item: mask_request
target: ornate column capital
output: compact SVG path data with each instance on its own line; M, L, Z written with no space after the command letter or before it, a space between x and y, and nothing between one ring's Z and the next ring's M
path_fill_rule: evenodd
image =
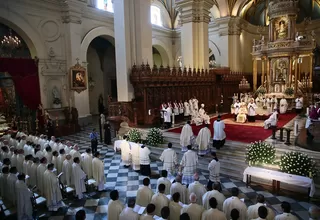
M81 24L82 22L82 16L83 8L86 7L87 7L87 1L83 0L71 0L67 1L63 1L61 2L62 16L61 16L63 24L64 23L70 23Z
M192 0L177 0L175 1L177 9L180 13L180 20L182 25L186 23L195 22L199 23L202 22L209 23L210 21L210 9L213 5L213 1L211 0L200 0L196 1Z
M228 28L229 26L228 30L228 34L231 35L240 35L242 30L241 27L241 20L239 18L235 18L231 17L229 21Z

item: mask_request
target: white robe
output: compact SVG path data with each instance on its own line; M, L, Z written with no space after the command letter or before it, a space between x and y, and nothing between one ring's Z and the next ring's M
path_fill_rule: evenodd
M30 176L29 182L29 185L32 187L36 185L37 185L37 167L40 165L37 163L33 163L31 166L29 173L30 172L28 175Z
M185 204L188 204L189 202L188 190L187 190L186 186L181 184L182 183L176 182L172 184L170 190L170 194L172 197L174 193L178 192L180 195L180 201Z
M59 181L55 173L49 170L46 170L44 174L43 179L44 196L46 199L46 203L49 210L54 210L55 208L62 199L61 191L59 185Z
M132 208L126 207L127 208L123 209L119 216L119 220L139 220L139 214L135 212L134 212Z
M190 204L186 206L184 206L181 210L181 214L186 213L189 215L190 219L191 220L200 220L204 211L206 210L201 206L195 203L191 203L193 204Z
M283 99L280 100L280 114L285 114L287 110L288 106L287 100L283 98Z
M273 109L271 110L277 109L278 102L277 98L272 98L271 100L272 104L271 108Z
M179 106L179 114L183 114L184 112L184 104L182 102L178 104Z
M71 155L72 159L73 162L73 159L77 157L81 160L81 154L79 153L80 152L74 149L73 149L68 153Z
M11 204L16 205L16 191L15 184L18 179L16 175L17 174L14 174L10 173L7 178L7 185L6 189L9 196L10 195L8 198Z
M295 106L296 109L302 109L303 107L303 98L297 98L295 101L296 105Z
M242 105L238 102L237 101L234 105L235 111L236 116L237 115L241 106Z
M243 202L237 197L232 196L224 201L223 206L223 212L227 215L225 216L230 216L231 212L231 210L235 208L236 209L239 211L240 215L239 220L247 220L247 207L244 202Z
M160 193L157 193L152 196L151 203L154 204L156 208L154 214L158 216L161 216L161 209L164 207L169 205L169 200L164 194Z
M225 128L225 124L222 120L218 121L216 121L218 120L214 121L213 128L214 135L213 140L224 140L226 138L226 134L224 130Z
M87 153L83 153L81 156L81 166L85 174L87 175L88 179L91 179L92 177L92 159L93 161L92 155Z
M180 215L182 207L182 205L176 202L172 201L170 201L169 204L170 214L169 219L178 219L176 220L180 219Z
M138 171L140 170L140 152L141 144L133 143L134 142L129 142L131 150L130 152L131 154L131 159L133 167L132 166L133 170Z
M0 196L6 199L7 197L8 191L6 190L7 186L7 178L9 174L6 174L0 173Z
M146 186L143 186L138 189L136 197L136 204L143 207L147 207L147 206L151 201L152 197L154 194L150 187Z
M279 215L278 215L273 219L276 220L298 220L298 218L290 213L284 213Z
M165 108L167 109L163 109L164 113L164 122L171 123L171 119L172 111L170 107Z
M223 204L226 199L226 198L223 194L216 190L211 190L213 191L209 191L203 195L202 199L203 205L205 209L209 209L211 208L209 202L210 198L214 197L217 201L217 209L220 209L218 210L223 211Z
M85 181L86 175L82 169L81 168L79 164L75 163L73 163L72 166L72 172L73 182L75 187L76 195L79 199L82 199L83 197L83 192L86 192Z
M276 126L277 124L278 119L277 115L278 117L278 112L274 111L276 112L273 112L271 116L266 120L264 122L264 128L267 129L271 126Z
M114 200L110 200L108 204L108 208L107 213L108 213L107 220L119 220L119 216L123 209L124 209L124 205L118 200L112 201Z
M57 172L57 174L60 174L62 171L63 162L64 162L66 155L64 154L61 155L61 153L57 158L56 166Z
M191 139L194 135L192 129L192 127L188 124L187 124L183 126L180 137L180 145L183 147L187 147L185 146L191 145Z
M131 151L129 143L125 140L120 143L121 155L121 159L124 165L129 166L130 164L130 157Z
M183 156L180 164L183 168L182 173L187 176L193 176L195 173L197 169L198 160L198 156L197 156L196 152L195 152L191 150L187 150L189 151L185 152Z
M186 117L190 115L190 110L189 103L188 102L184 102L184 116L186 116Z
M194 193L197 197L197 199L196 203L200 205L202 205L202 198L203 196L207 191L204 185L202 184L198 181L194 181L193 183L189 184L188 189L188 194Z
M249 206L247 211L247 215L248 219L255 219L259 217L258 212L258 210L260 206L264 206L264 204L262 203L257 203L257 204ZM274 220L275 216L274 211L267 207L266 207L268 211L268 216L267 214L266 220Z
M17 205L17 214L18 220L31 220L33 219L32 215L33 209L31 201L32 193L28 188L25 182L18 180L15 184L16 191Z
M196 143L199 147L199 151L204 151L208 150L210 142L211 136L211 131L206 127L205 127L201 129L196 139Z
M170 189L172 184L171 183L169 179L164 177L160 177L157 181L157 186L156 188L158 193L158 187L160 184L164 184L165 186L165 190L164 194L167 195L171 194L170 193Z
M45 190L44 179L44 174L46 170L46 164L39 164L39 166L37 168L37 187L40 192L41 195L44 195Z
M52 158L52 162L51 160L52 164L54 164L54 168L57 168L58 160L57 161L58 157L57 156L53 156Z
M167 170L170 174L174 174L176 170L175 167L178 163L177 162L177 156L175 150L168 148L163 151L160 157L160 159L163 163L163 170Z
M210 124L210 117L206 114L204 109L202 108L200 108L199 111L199 115L201 119L206 123L204 124Z
M25 172L24 171L23 165L24 163L24 156L22 154L18 154L17 159L17 169L19 173Z
M63 163L62 169L63 175L61 176L61 180L64 185L70 186L72 183L72 163L73 163L70 158L70 160L65 159L65 161Z
M44 156L47 160L47 162L49 165L52 161L52 156L53 158L52 153L53 152L46 152Z
M205 211L202 215L202 219L200 220L227 220L225 213L224 213L221 211L217 209L214 209L210 208L210 209Z
M248 109L248 116L255 116L256 114L256 110L255 110L257 107L255 103L249 103L247 107Z
M92 165L93 177L95 179L96 183L97 186L99 191L104 190L104 185L106 182L104 171L104 165L102 161L98 158L94 158L92 161Z
M190 98L189 103L190 115L193 115L195 110L194 109L193 100L191 99Z
M179 115L179 108L178 103L173 103L174 107L173 109L174 115Z

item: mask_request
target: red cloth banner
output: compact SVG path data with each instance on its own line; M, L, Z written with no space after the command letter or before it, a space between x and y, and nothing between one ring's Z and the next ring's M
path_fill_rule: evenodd
M30 109L36 110L41 102L40 93L40 89L38 71L38 66L36 61L32 59L8 58L0 58L0 72L7 72L10 74L15 85L15 89L16 93L20 96L22 100L24 105Z

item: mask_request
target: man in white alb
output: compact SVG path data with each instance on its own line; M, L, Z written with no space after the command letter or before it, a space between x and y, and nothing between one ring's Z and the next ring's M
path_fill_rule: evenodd
M196 172L196 174L194 174L194 182L190 184L189 183L188 190L189 195L191 195L191 193L194 193L197 197L198 198L196 203L199 205L202 205L202 198L203 196L207 191L204 185L199 182L199 176Z
M178 164L177 161L177 157L176 153L172 148L172 143L168 143L168 148L163 151L160 157L160 159L163 163L163 170L169 171L168 172L172 175L174 175L176 171L176 165Z
M132 167L134 171L140 171L140 149L142 145L142 144L139 143L129 142L130 147L131 151L130 149L131 159Z
M256 110L257 107L255 103L254 104L254 99L251 99L250 102L247 107L248 109L248 122L255 122Z
M226 134L224 130L225 128L225 124L223 120L221 120L221 116L219 114L218 117L216 121L214 121L213 128L214 137L213 138L213 147L216 147L214 148L219 149L224 146L226 137Z
M136 204L143 207L147 207L147 206L151 201L152 197L154 194L149 185L150 185L150 179L148 178L144 178L143 181L143 186L140 187L137 192L136 199Z
M208 167L208 171L210 172L209 179L207 187L209 189L211 188L213 183L218 182L220 182L220 163L215 152L212 152L213 159L212 160L209 164Z
M210 126L207 124L206 123L205 127L200 130L198 135L196 139L196 143L199 147L198 151L198 155L202 156L207 154L209 150L209 146L211 138L211 132L208 127Z
M129 198L127 207L125 207L122 211L119 216L119 220L139 220L139 214L133 211L133 209L135 205L135 199L133 198Z
M62 170L63 174L61 178L63 184L69 186L70 186L72 182L71 183L72 177L72 163L73 163L71 159L71 155L67 154L65 159L63 163Z
M193 151L191 145L188 145L188 151L184 153L184 154L180 163L180 168L182 171L183 177L182 182L185 184L189 184L193 182L193 178L194 172L195 174L197 170L198 158L197 153Z
M224 201L223 206L223 212L227 215L225 216L230 216L231 212L231 210L236 209L239 211L240 215L240 216L239 220L247 220L247 207L244 202L241 201L238 197L239 193L239 189L235 187L233 187L231 191L232 197L229 198Z
M216 208L218 204L216 198L213 197L209 199L210 209L205 211L202 215L202 220L227 220L226 216L223 212Z
M235 111L234 109L235 113L234 111L235 115L235 122L237 120L237 116L239 112L241 106L241 102L240 104L239 100L236 100L236 104L235 102L234 107Z
M80 163L80 159L77 157L73 159L74 161L74 163L72 165L72 180L75 187L76 195L79 198L77 199L82 199L83 197L83 192L87 192L86 191L85 183L86 175L82 169L81 170Z
M33 219L32 213L33 215L33 209L31 201L32 193L25 183L25 174L22 173L18 175L18 179L15 183L14 186L16 191L17 207L17 219Z
M254 205L249 206L247 211L247 215L248 219L255 219L259 217L258 212L259 207L261 206L265 206L265 199L263 195L262 194L258 194L257 199L257 203ZM266 220L274 220L275 215L273 211L269 208L267 208L267 215Z
M188 117L190 114L190 107L188 101L187 103L187 99L184 103L184 117Z
M192 193L191 193L189 197L190 203L189 205L184 206L181 210L181 214L186 213L191 217L189 218L193 220L197 220L201 219L202 215L205 210L202 206L197 204L196 202L198 198L197 198L196 194Z
M214 197L216 199L217 203L217 210L218 208L221 212L223 209L223 204L226 199L226 197L219 191L221 188L221 186L219 182L215 182L208 190L212 190L204 194L202 198L203 205L205 209L210 209L210 205L209 204L210 198Z
M127 136L126 135L122 137L125 139L121 142L120 147L121 152L121 156L122 164L123 162L125 168L128 168L130 165L130 157L131 151L129 143L127 140Z
M108 204L108 211L107 209L108 216L107 220L119 220L119 216L123 209L124 209L124 205L119 200L119 192L116 190L114 190L110 192L110 200Z
M101 191L105 189L104 185L106 182L106 180L104 172L104 165L102 161L101 161L99 157L100 157L100 153L98 152L96 152L92 161L92 168L93 178L95 179L96 183L96 184L98 191Z
M298 96L295 101L296 105L295 106L296 112L297 114L301 114L303 109L303 100L302 96Z
M181 175L178 174L175 179L175 181L171 186L170 191L170 195L173 196L173 194L178 192L180 195L180 201L185 204L189 203L188 202L188 191L185 185L182 185L181 180L182 182L182 178Z
M162 170L161 173L162 178L161 176L157 181L157 188L156 186L157 190L160 184L164 184L165 186L165 190L164 194L167 195L169 195L170 194L171 182L167 177L168 177L168 173L167 170Z
M91 148L87 148L85 153L81 154L81 166L83 170L87 176L88 179L91 179L92 177L92 162L93 158L92 155L91 151L92 152Z
M298 220L298 218L294 215L290 213L291 211L291 207L290 203L289 203L285 201L284 200L281 204L281 206L283 213L278 215L273 219L276 220Z
M278 121L278 112L276 108L273 113L271 115L264 123L264 129L268 129L272 126L276 126Z
M287 110L288 106L288 103L284 96L283 97L280 101L280 114L285 114Z
M165 104L164 107L166 108L162 109L164 113L164 122L166 126L166 128L171 128L171 123L172 109L168 106Z
M210 124L210 118L205 111L204 108L205 105L203 104L201 104L201 108L199 110L199 114L200 118L204 121L205 124Z
M155 205L156 206L156 210L155 210L154 214L158 216L161 216L161 209L164 207L169 205L169 200L164 193L165 191L165 186L164 184L160 184L158 188L158 193L157 193L152 196L151 203Z
M190 121L186 121L188 122L183 126L180 136L180 144L182 148L183 153L184 152L187 151L187 146L190 145L191 145L191 141L194 136L191 125L190 126L191 122Z

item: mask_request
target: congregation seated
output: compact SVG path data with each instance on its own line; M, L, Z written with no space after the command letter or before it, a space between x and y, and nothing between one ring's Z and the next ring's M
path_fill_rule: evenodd
M254 205L249 206L248 209L247 213L248 219L255 219L259 217L259 208L263 206L264 208L265 199L263 195L262 194L258 194L257 199L257 203ZM265 219L268 220L274 220L275 215L273 211L269 208L265 208L267 209L267 216L263 218Z
M266 121L264 121L264 129L268 129L272 127L276 127L277 126L278 118L278 113L277 109L274 109L274 111Z
M284 200L281 204L281 208L283 212L283 213L278 215L273 219L278 220L298 220L298 218L292 214L291 213L291 207L290 203L289 203L285 201Z

